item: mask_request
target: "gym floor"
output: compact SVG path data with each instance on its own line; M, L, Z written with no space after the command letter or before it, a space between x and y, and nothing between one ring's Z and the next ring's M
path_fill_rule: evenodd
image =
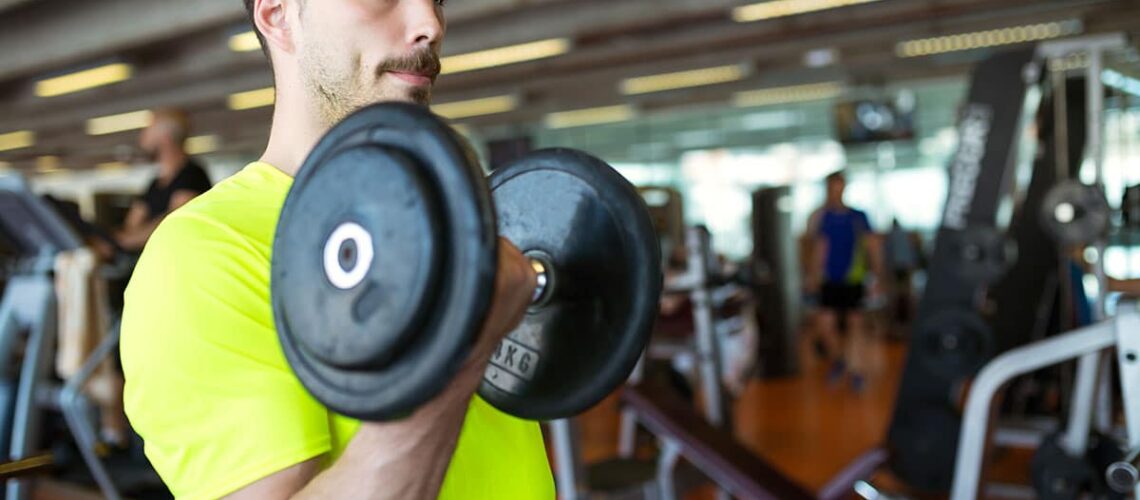
M827 381L828 365L815 356L805 345L800 350L801 375L780 379L754 379L744 390L735 406L736 438L797 481L813 490L818 490L835 474L864 452L881 444L890 419L905 354L905 344L880 338L872 339L866 364L868 370L866 387L859 393L853 392L845 382L832 384ZM580 418L583 460L590 464L617 455L619 408L617 397L612 397Z
M906 342L888 339L880 334L871 339L866 350L867 384L861 392L852 391L846 381L834 383L827 381L829 365L815 355L807 342L802 342L799 351L802 372L796 376L777 379L752 379L735 403L735 435L738 440L796 481L814 491L818 491L836 474L862 454L883 444L890 421L906 354ZM593 463L617 456L620 402L615 394L579 419L584 463ZM992 455L987 471L987 478L996 482L1027 486L1032 449L1007 449ZM874 483L890 490L906 487L882 471L871 479ZM689 493L687 500L711 500L715 497L711 486Z

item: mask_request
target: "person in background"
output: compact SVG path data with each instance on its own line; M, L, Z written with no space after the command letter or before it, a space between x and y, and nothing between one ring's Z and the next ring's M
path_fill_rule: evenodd
M921 243L916 234L906 231L896 218L892 222L891 228L884 239L884 254L893 280L891 284L890 327L895 338L904 338L904 333L913 319L916 308L913 281L913 275L923 267L921 251Z
M149 126L142 131L139 140L139 146L149 160L158 164L158 173L142 196L133 202L121 228L114 232L113 237L121 249L131 253L140 252L151 235L165 216L211 188L210 179L201 165L186 153L184 145L189 133L189 121L185 112L175 109L161 109L153 112Z
M864 212L848 206L844 201L846 178L842 172L836 172L826 177L826 199L824 205L810 216L807 232L812 247L807 269L806 282L809 294L818 296L820 310L816 317L816 333L820 336L825 357L832 361L828 376L830 382L837 382L846 374L850 374L851 387L857 392L862 391L865 381L866 367L862 365L866 357L862 309L868 285L875 294L883 275L883 266L879 242ZM872 281L868 271L873 271L877 279Z
M1071 286L1069 293L1072 306L1071 315L1063 324L1075 328L1086 326L1096 322L1096 303L1086 292L1085 285L1085 277L1091 278L1095 276L1095 265L1087 260L1084 253L1085 247L1081 245L1076 245L1068 248L1066 262L1069 273L1068 279ZM1120 279L1107 275L1105 284L1107 293L1118 293L1129 299L1140 299L1140 279Z

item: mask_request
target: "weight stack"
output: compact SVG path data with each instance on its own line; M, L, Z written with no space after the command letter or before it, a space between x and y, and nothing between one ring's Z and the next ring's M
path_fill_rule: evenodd
M801 283L800 268L792 228L790 187L774 187L761 189L753 193L752 227L754 244L751 264L755 280L754 291L759 307L755 308L759 330L758 355L759 372L762 377L778 377L794 375L799 371L796 343L801 313Z

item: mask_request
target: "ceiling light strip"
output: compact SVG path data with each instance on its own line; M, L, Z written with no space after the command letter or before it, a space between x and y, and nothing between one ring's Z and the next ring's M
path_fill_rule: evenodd
M201 155L211 153L217 151L220 145L220 141L218 135L202 135L188 138L185 143L184 148L187 154L194 155Z
M8 151L30 147L35 144L35 133L28 130L23 130L0 134L0 151Z
M546 116L545 121L547 128L554 129L577 127L581 126L628 121L636 115L632 105L620 105L591 108L551 113Z
M252 109L271 106L275 103L275 90L272 86L264 88L231 94L228 99L228 107L235 111Z
M553 57L570 52L572 44L568 38L554 38L515 45L443 57L440 61L443 74L452 74Z
M233 35L229 38L228 45L231 51L236 52L249 52L259 50L261 47L260 42L256 34L252 30Z
M964 33L935 37L902 41L896 45L896 53L900 58L918 57L990 47L1038 41L1072 35L1081 32L1083 28L1080 22L1076 20L1051 22Z
M88 135L103 135L144 128L149 125L152 115L149 110L143 110L89 119L87 122L86 127Z
M812 101L829 99L838 96L843 90L842 84L835 82L820 83L770 88L739 92L734 95L733 104L738 107L751 107Z
M737 7L732 10L732 19L738 22L751 22L795 15L849 6L876 2L881 0L773 0Z
M747 75L743 65L727 65L721 66L630 78L623 80L620 85L621 92L626 95L633 95L725 83L741 80Z
M445 103L435 105L431 108L433 112L445 118L452 119L458 119L486 115L508 112L518 108L518 98L512 95L497 96Z
M123 63L115 63L38 81L35 86L35 94L39 97L52 97L81 91L125 81L133 76L133 67Z

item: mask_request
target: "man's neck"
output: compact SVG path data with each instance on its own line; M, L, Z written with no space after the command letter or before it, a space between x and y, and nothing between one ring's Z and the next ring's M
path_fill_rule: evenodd
M308 155L321 137L328 130L324 127L317 125L321 122L314 113L308 110L300 91L292 93L284 89L278 89L277 104L274 110L269 141L260 161L273 166L290 176L295 176Z
M844 202L841 200L836 202L827 202L825 205L828 210L837 211L842 211L848 209Z
M158 161L160 169L160 174L164 179L169 180L175 176L186 163L188 158L185 152L178 148L165 148L160 151Z

